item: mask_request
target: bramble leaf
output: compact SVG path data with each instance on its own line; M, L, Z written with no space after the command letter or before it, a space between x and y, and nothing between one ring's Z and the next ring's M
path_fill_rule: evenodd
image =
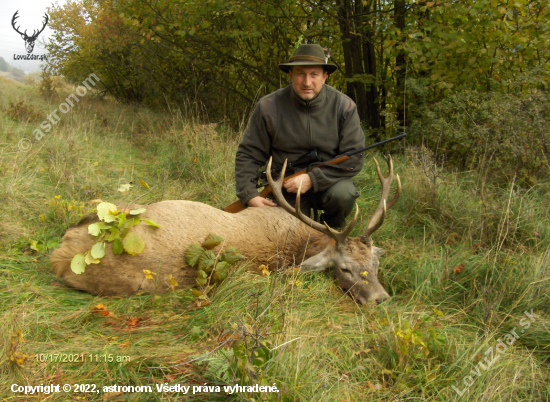
M185 259L186 263L192 267L195 267L198 263L200 256L206 251L198 244L191 244L188 248L185 253Z
M215 247L220 244L223 240L224 239L219 236L212 233L208 235L208 236L202 244L202 247L209 250Z
M207 250L200 256L199 260L199 264L198 266L199 270L202 270L206 272L206 273L210 273L212 270L216 256L215 255L212 251L208 250Z

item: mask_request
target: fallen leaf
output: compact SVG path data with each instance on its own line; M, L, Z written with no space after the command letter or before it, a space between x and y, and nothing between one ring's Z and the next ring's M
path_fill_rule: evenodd
M153 278L156 274L157 273L146 269L143 269L144 274L146 279L150 279L152 280Z
M267 266L262 264L258 268L264 276L269 276L270 274L270 272Z
M144 180L140 179L140 184L144 187L148 189L150 188L146 182Z
M456 265L453 269L453 273L458 274L460 274L465 268L466 267L462 264L460 264Z
M99 303L92 307L91 308L91 312L99 314L103 316L109 316L111 313L108 309L104 304Z

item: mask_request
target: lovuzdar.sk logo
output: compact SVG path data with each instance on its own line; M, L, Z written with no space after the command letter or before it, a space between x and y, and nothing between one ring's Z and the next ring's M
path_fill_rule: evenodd
M42 27L38 30L34 29L32 34L30 35L27 34L27 29L23 32L20 31L20 26L16 26L16 19L19 18L18 11L16 11L12 18L11 24L14 30L19 34L20 34L25 43L25 47L28 55L14 55L14 60L42 60L46 59L46 55L32 55L34 48L34 44L38 37L43 31L47 25L49 18L47 14L48 13L44 13L44 19Z

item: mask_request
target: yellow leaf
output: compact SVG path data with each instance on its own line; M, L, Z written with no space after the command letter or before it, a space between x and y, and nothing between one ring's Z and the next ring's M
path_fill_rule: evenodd
M175 278L170 274L168 277L169 282L169 286L172 291L175 291L176 289L179 285Z
M145 278L148 279L153 279L153 276L157 275L155 274L157 273L146 269L143 269L144 275L145 273Z
M443 316L444 314L443 312L434 308L432 308L432 310L435 314L439 316Z
M148 189L150 188L146 182L144 180L140 179L140 184L144 187Z
M262 275L268 276L270 275L270 271L269 271L267 266L262 264L262 265L259 266L259 269L262 273Z

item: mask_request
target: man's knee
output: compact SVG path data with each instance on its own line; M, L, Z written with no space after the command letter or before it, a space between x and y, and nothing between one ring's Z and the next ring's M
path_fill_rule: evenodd
M325 191L322 197L323 208L327 213L327 210L332 212L335 211L341 211L344 216L347 216L351 211L355 205L355 201L359 196L355 185L351 179L345 179L339 181Z

